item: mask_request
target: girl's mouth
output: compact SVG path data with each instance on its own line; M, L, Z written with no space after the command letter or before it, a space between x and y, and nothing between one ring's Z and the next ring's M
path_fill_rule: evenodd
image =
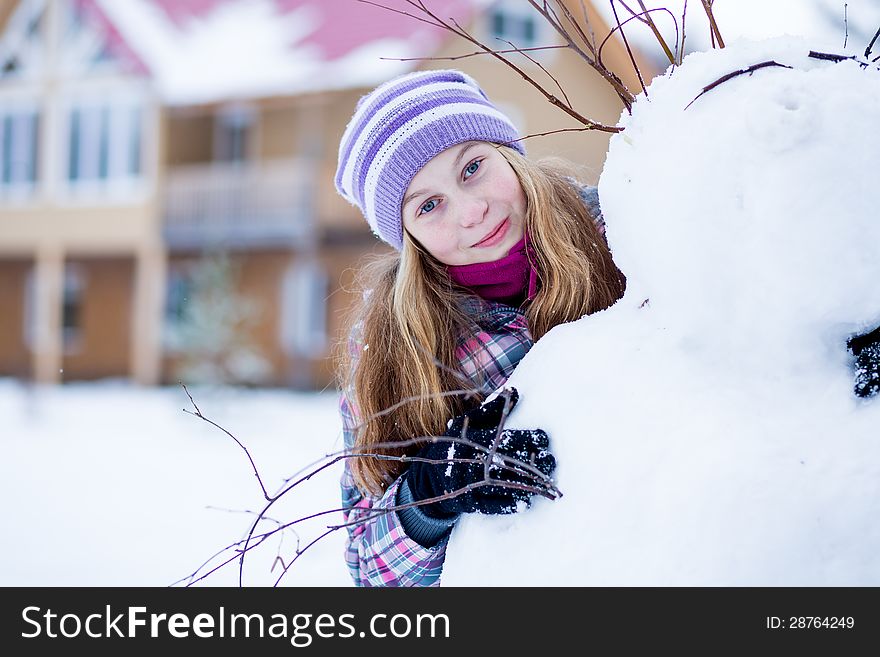
M486 247L493 246L499 242L505 235L509 226L509 218L506 218L488 235L472 246L475 247Z

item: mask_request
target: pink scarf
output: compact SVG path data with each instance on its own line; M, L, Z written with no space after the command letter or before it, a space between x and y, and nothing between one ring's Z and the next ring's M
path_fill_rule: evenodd
M524 233L523 239L513 246L508 254L496 261L458 266L446 266L447 271L454 282L473 291L477 295L487 300L503 302L512 305L517 305L525 300L532 300L537 290L537 272L528 260L535 261L535 250Z

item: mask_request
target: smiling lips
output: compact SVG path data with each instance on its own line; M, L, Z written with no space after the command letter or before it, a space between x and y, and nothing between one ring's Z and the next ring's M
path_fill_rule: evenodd
M476 247L486 247L493 246L502 240L505 235L509 226L509 218L506 218L488 235L478 242L471 246Z

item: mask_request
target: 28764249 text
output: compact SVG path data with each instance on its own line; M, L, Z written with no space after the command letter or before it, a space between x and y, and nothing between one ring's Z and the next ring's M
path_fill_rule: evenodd
M767 629L853 629L855 624L854 616L791 616L785 617L771 616L767 616L765 621Z

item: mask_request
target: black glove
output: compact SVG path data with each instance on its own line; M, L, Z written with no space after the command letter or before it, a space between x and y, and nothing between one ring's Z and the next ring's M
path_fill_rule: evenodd
M848 347L855 357L855 382L854 391L857 396L865 398L873 396L880 392L880 326L869 333L851 338L848 343Z
M408 484L415 501L436 497L484 480L486 452L465 444L451 442L440 437L424 448L415 457L439 461L435 463L412 461L406 475ZM497 461L489 469L490 480L519 483L546 491L548 483L540 474L548 477L556 467L555 459L548 449L549 443L547 434L542 430L503 429L496 454L513 458L533 466L538 472L519 466L502 467ZM535 492L516 488L493 485L480 485L450 498L420 506L424 513L433 518L448 519L463 513L506 514L516 512L517 501L529 502ZM490 402L454 418L443 436L459 438L490 448L498 433L505 403L505 393ZM509 411L518 402L518 394L516 389L509 389ZM474 462L449 462L453 459L474 459Z

